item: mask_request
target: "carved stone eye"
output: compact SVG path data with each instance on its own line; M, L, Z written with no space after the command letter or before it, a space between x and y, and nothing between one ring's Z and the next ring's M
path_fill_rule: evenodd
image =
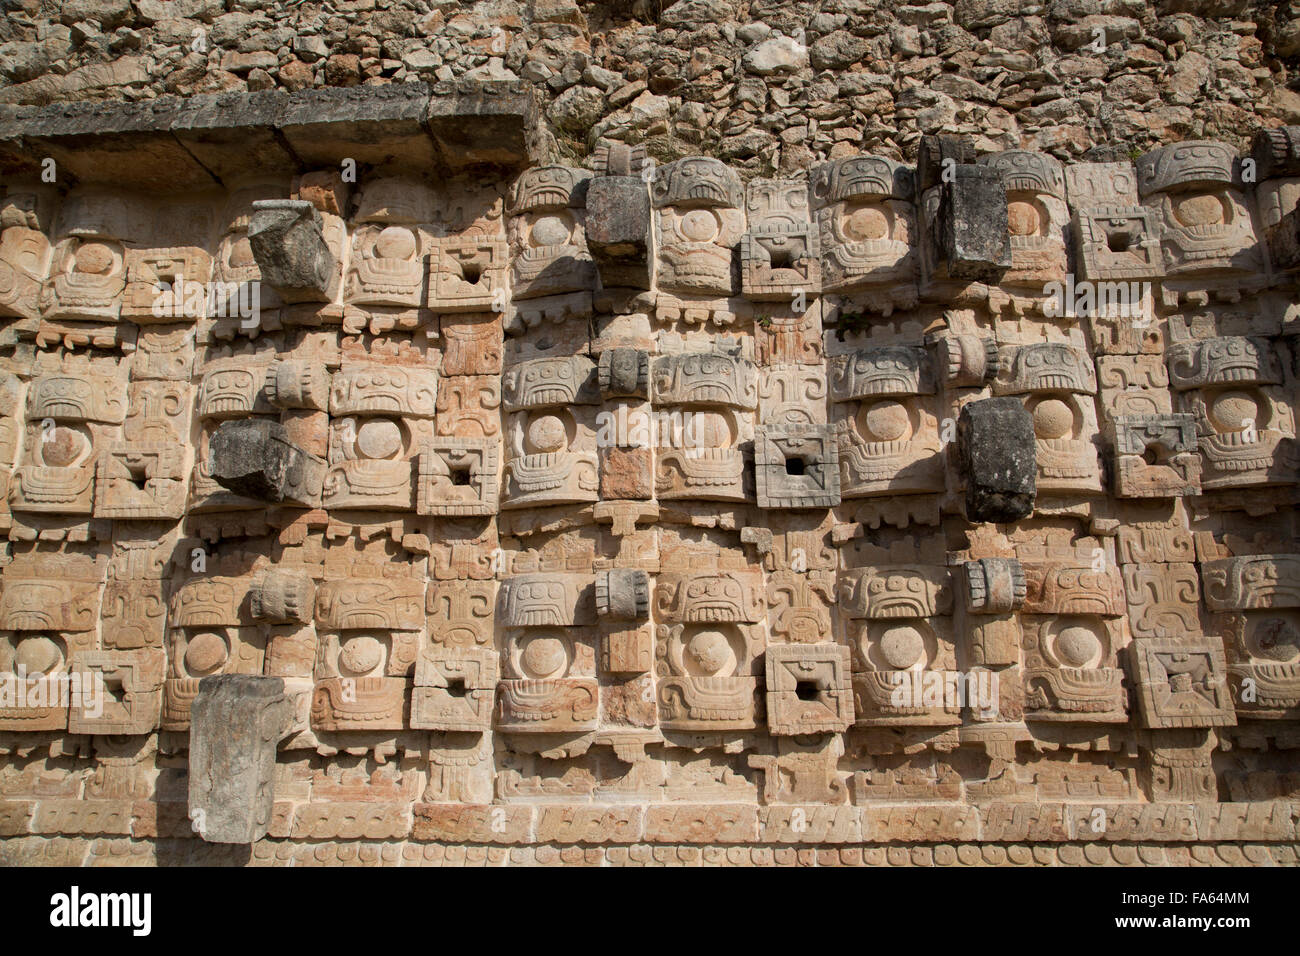
M1293 622L1282 618L1268 618L1260 623L1253 634L1254 654L1263 659L1279 662L1290 662L1300 655L1300 634Z
M560 245L568 241L569 235L567 226L563 220L556 216L546 216L539 219L533 227L530 236L530 244L535 247L540 246Z
M1010 235L1019 236L1030 236L1038 233L1041 219L1038 211L1033 203L1025 201L1015 201L1008 204L1008 227Z
M868 407L863 417L865 429L871 439L877 441L895 441L905 438L910 430L910 422L906 407L902 403L894 401L880 401Z
M727 676L735 666L735 654L730 642L722 631L714 629L699 630L686 644L687 666L695 676Z
M383 655L383 647L378 639L370 635L360 635L344 641L339 654L339 667L353 676L361 676L369 673L379 666Z
M567 653L564 643L560 638L548 635L541 635L531 638L524 647L520 659L521 666L528 677L535 679L560 678L567 669Z
M562 450L567 445L567 433L563 421L556 415L542 415L532 421L528 429L528 440L530 444L539 453L550 453Z
M924 651L924 641L922 635L915 627L902 625L889 628L882 636L880 642L880 652L886 663L893 669L902 670L910 669L923 659Z
M19 642L14 657L15 668L20 667L26 674L35 676L49 673L58 668L62 661L62 654L57 643L48 636L37 634L25 638Z
M1254 398L1246 392L1230 391L1221 394L1214 399L1209 414L1212 425L1220 432L1238 432L1257 420L1259 407Z
M42 435L39 439L40 445L41 459L45 465L53 467L67 467L73 465L81 456L87 445L85 437L75 430L66 426L58 425Z
M1211 194L1189 196L1180 200L1174 205L1174 215L1180 224L1186 226L1215 225L1226 221L1226 212L1224 203L1218 196Z
M1063 628L1055 640L1055 649L1062 663L1071 667L1084 667L1095 661L1101 654L1101 644L1098 638L1089 628L1077 625Z
M87 243L80 246L77 250L74 257L76 272L97 275L104 275L110 272L114 259L112 252L107 246L101 243Z
M701 242L711 241L718 235L719 229L717 217L710 211L704 209L690 210L682 218L680 227L683 235L690 241Z
M1033 420L1035 435L1042 439L1059 439L1069 434L1073 427L1073 412L1067 403L1059 399L1047 399L1037 404L1033 411Z
M844 232L851 241L860 241L887 238L889 234L889 222L885 212L876 204L859 207L853 210L844 221Z
M245 268L255 265L255 261L248 238L244 236L234 242L230 249L227 259L229 266L236 268Z
M384 258L409 260L414 256L416 248L415 238L410 230L395 226L390 226L380 232L374 243L374 251L377 256Z
M401 449L402 439L400 428L395 421L380 418L368 420L361 425L357 432L356 441L356 449L359 454L369 459L386 459L397 453Z
M185 668L192 676L202 676L214 673L225 664L229 656L229 650L225 640L218 634L207 632L196 635L189 640L184 657Z

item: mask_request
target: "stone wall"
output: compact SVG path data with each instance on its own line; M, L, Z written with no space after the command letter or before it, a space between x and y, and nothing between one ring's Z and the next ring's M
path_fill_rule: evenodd
M992 140L984 112L979 136L851 120L858 134L897 136L873 155L857 140L806 141L789 176L767 177L761 156L662 158L688 146L676 126L588 140L585 161L569 162L556 104L530 82L489 75L366 87L0 108L0 531L0 860L9 863L868 865L1295 864L1300 809L1300 573L1295 416L1300 348L1300 126L1236 127L1229 142L1147 131L1068 160L1080 143ZM898 18L1000 18L991 5L932 5ZM550 39L577 42L584 32L565 14ZM776 71L763 97L802 82ZM1189 110L1207 124L1217 107L1202 97Z
M904 160L913 156L921 133L970 132L981 150L1028 148L1067 158L1114 159L1178 139L1213 138L1244 148L1253 128L1300 122L1296 72L1300 43L1300 11L1295 3L1248 0L967 0L906 5L867 0L813 2L701 0L602 3L427 0L280 3L264 0L6 0L0 28L0 103L35 104L97 98L145 99L157 96L442 81L460 78L521 79L537 87L567 160L581 159L603 144L645 142L660 163L695 153L721 158L744 175L799 175L811 164L863 152Z

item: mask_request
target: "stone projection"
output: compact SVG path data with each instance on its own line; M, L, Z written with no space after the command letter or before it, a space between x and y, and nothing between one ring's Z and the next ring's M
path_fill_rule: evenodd
M1295 421L1300 373L1300 126L1260 130L1248 152L1215 140L1173 140L1125 159L1093 162L926 133L906 157L842 155L788 176L753 176L712 155L656 160L642 148L610 147L567 161L540 135L535 99L524 83L476 79L441 86L230 95L86 112L25 108L11 114L0 222L0 858L7 862L845 865L1295 863L1300 805L1300 458ZM52 184L22 165L14 141L63 170Z

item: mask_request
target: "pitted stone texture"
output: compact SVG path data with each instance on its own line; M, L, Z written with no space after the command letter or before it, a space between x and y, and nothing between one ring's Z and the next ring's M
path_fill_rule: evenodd
M197 832L207 842L252 844L266 835L270 825L274 795L276 747L289 726L293 705L286 696L283 679L248 675L223 675L204 679L191 708L191 732L189 775L189 815Z
M1014 398L991 398L973 402L963 407L958 423L958 438L961 467L966 480L966 508L968 521L1008 522L1020 520L1032 513L1036 494L1035 444L1032 418L1022 404Z

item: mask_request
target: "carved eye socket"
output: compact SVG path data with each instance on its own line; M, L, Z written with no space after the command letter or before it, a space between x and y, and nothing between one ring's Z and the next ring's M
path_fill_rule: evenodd
M390 226L381 231L375 241L374 246L374 253L383 258L409 260L414 256L416 249L415 236L407 229L395 226Z
M855 208L844 221L844 232L851 241L873 240L887 238L890 232L888 216L880 206L873 204Z
M339 653L339 668L353 676L364 676L374 670L381 662L383 654L383 646L376 637L369 635L357 635L344 642Z
M81 245L77 250L74 256L75 267L77 272L96 275L103 275L109 273L113 265L114 259L112 252L105 244L92 242Z
M184 657L185 669L193 676L203 676L214 673L224 665L229 656L229 650L223 637L215 633L205 632L196 635L189 640Z
M1248 425L1258 420L1259 406L1254 397L1248 393L1240 391L1229 391L1215 397L1208 416L1217 431L1224 432L1236 432L1245 429Z
M42 634L35 634L24 638L18 643L14 656L14 666L21 669L28 675L34 676L47 674L57 669L62 664L62 653L57 643L51 638Z
M681 230L686 239L697 242L705 242L713 240L719 234L719 223L713 212L705 209L697 209L687 212L681 219Z
M1174 216L1180 224L1186 226L1213 225L1224 223L1227 219L1228 211L1222 199L1214 194L1192 195L1180 200L1174 205Z
M880 653L885 662L892 668L898 670L907 670L923 662L925 649L923 636L914 626L901 625L888 628L880 638Z
M529 236L531 245L535 247L542 246L558 245L566 243L569 237L567 224L559 216L546 216L539 219L533 227Z

